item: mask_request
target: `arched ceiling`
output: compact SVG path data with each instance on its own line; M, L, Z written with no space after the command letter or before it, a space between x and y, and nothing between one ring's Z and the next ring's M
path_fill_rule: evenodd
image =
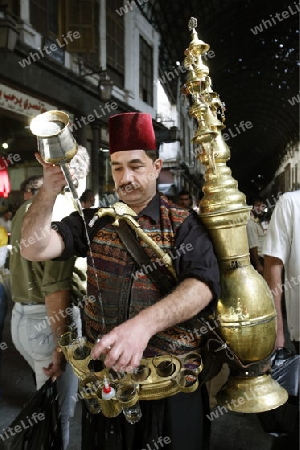
M299 140L299 81L298 77L299 17L300 6L296 1L284 0L151 0L145 1L140 0L140 8L149 21L155 26L162 36L160 55L160 77L175 69L177 61L183 63L184 53L190 42L188 23L190 16L197 17L199 38L208 43L215 56L205 61L209 66L214 89L226 105L226 133L230 129L236 136L227 141L231 149L231 158L229 165L243 192L250 195L267 185L272 180L286 146L289 142ZM238 134L235 130L242 121L251 122L252 128ZM177 80L169 83L169 92L171 97L176 98ZM293 97L298 98L292 106ZM183 84L185 74L181 74Z

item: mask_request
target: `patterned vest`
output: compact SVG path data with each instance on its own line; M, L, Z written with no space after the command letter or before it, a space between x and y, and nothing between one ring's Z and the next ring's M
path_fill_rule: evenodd
M93 260L89 252L87 260L88 264L87 274L88 278L88 292L89 298L97 298L99 287L103 308L103 313L97 301L85 303L84 320L88 339L94 342L98 335L105 334L116 326L139 313L140 311L157 302L161 297L159 290L149 278L147 274L151 267L137 268L136 264L131 256L124 247L112 224L108 224L97 232L93 238L91 244ZM148 216L139 217L138 221L142 228L164 251L169 253L173 259L179 255L174 248L176 231L181 224L190 214L188 210L177 207L160 193L160 219L158 223L154 223ZM152 337L144 353L144 357L150 357L163 351L174 354L182 354L199 347L199 336L187 328L184 323L164 331ZM163 272L169 277L169 273L154 251L146 245L143 241L139 240L140 244L149 256L153 264L158 264ZM104 326L102 319L104 312Z

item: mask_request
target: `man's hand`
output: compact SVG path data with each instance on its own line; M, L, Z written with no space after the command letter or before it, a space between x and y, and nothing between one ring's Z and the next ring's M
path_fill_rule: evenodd
M49 195L53 195L55 198L62 190L67 183L66 182L65 177L59 165L55 165L44 162L40 154L35 152L35 156L37 160L43 167L43 190L46 191Z
M98 343L96 343L92 351L92 356L95 360L101 355L105 355L104 363L106 367L111 367L118 372L130 372L139 365L141 359L144 351L151 336L143 324L143 320L137 316L132 319L128 320L122 324L116 327L109 333L101 338Z
M285 346L285 339L284 334L282 330L278 330L276 338L275 346L275 350L277 350L279 348L284 348Z
M51 324L51 328L55 343L57 344L56 340L58 335L59 328L69 325L69 316L65 314L59 314L64 311L66 311L70 307L71 301L71 295L70 290L61 289L45 296L45 303L47 315ZM59 347L56 347L52 356L52 361L47 368L43 368L44 373L49 377L52 377L53 380L61 376L65 369L66 361L63 353ZM64 262L58 262L54 263L50 262L45 263L44 271L50 273L54 264L59 264L61 267L55 270L60 271L61 277L71 278L72 274L73 262L71 263L66 261ZM62 273L62 266L64 266L64 270Z
M43 161L39 153L35 153L36 158L43 167L43 184L34 198L23 219L21 234L21 241L23 244L20 248L21 254L24 258L33 261L44 261L58 257L63 251L64 247L64 243L62 238L55 230L51 229L51 222L53 209L57 196L62 190L66 184L65 178L60 166L46 163ZM36 238L37 234L40 237Z
M64 354L56 349L53 353L53 357L52 361L47 368L43 368L44 373L49 377L52 377L53 381L62 375L65 369L66 362L65 359Z
M92 356L95 360L101 355L106 355L104 362L107 367L112 367L117 371L131 371L138 366L148 342L152 336L175 325L193 317L200 311L206 307L212 298L212 293L208 285L196 279L188 278L181 282L174 291L161 300L149 307L143 310L133 318L128 320L115 328L101 339L95 346L92 352Z

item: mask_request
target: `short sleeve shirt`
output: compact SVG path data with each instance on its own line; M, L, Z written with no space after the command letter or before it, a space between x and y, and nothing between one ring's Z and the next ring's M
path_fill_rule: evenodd
M278 258L283 262L285 269L285 277L284 284L275 288L284 292L287 314L287 322L290 334L292 340L300 341L300 329L299 325L300 319L300 191L296 191L283 194L278 201L272 215L264 244L263 250L264 254Z
M193 211L179 227L175 237L175 247L179 249L182 244L192 246L192 251L186 252L175 259L174 264L179 283L187 278L196 278L208 284L213 294L214 299L218 299L220 295L220 286L219 282L220 278L218 265L211 240L205 227L195 213ZM88 249L86 234L82 220L77 212L65 218L60 222L54 222L53 225L57 231L63 238L65 246L64 252L60 258L65 258L75 254L77 256L86 256ZM148 205L139 215L148 215L154 220L159 220L159 195L157 194ZM96 209L83 210L88 224L96 211ZM111 219L106 216L99 220L103 226Z
M66 261L57 261L35 262L29 261L22 257L20 253L21 247L30 245L30 243L23 240L21 242L21 229L24 216L32 201L28 201L21 206L16 213L13 220L11 239L10 261L9 265L10 271L12 299L14 302L27 303L44 303L44 299L45 295L53 293L59 290L72 290L72 276L75 257L68 258ZM32 236L32 239L39 239L38 233Z

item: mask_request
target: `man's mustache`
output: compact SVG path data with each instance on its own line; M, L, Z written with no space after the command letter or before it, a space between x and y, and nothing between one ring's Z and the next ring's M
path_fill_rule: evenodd
M119 186L117 189L118 192L127 193L128 193L134 190L139 188L140 186L140 184L138 183L131 183L127 184L124 184Z

